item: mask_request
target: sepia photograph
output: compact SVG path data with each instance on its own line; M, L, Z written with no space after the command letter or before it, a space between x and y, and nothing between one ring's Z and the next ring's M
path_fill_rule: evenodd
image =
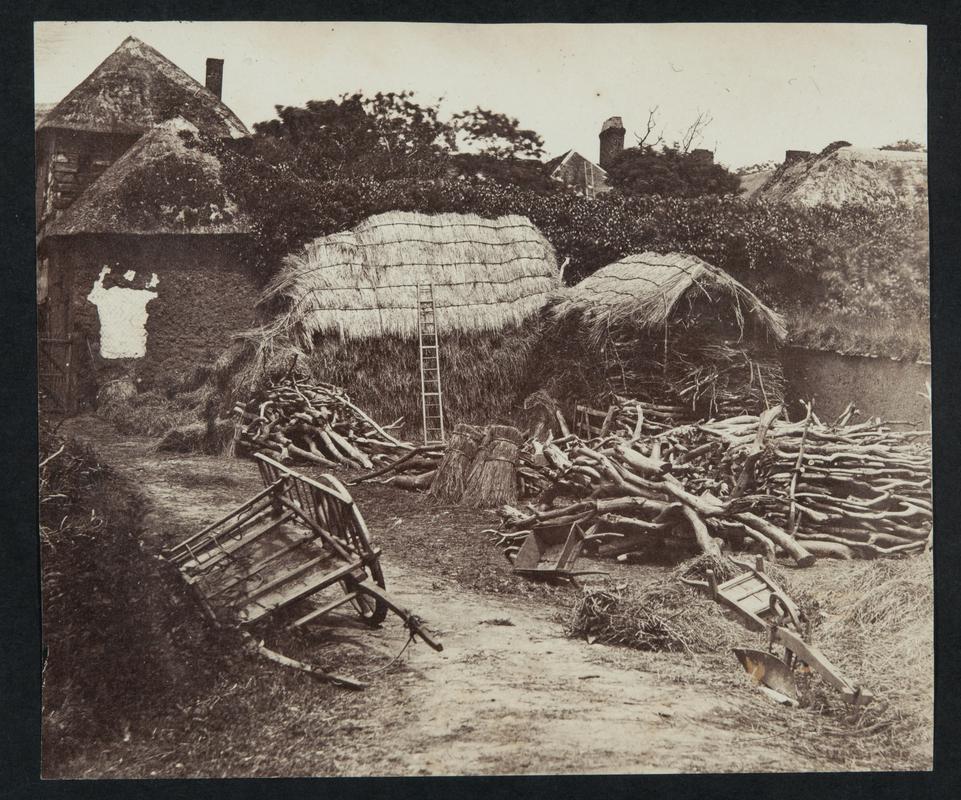
M933 769L934 615L926 25L882 23L484 24L390 22L37 22L33 23L40 585L43 653L41 772L43 779L253 778L617 774L913 772Z

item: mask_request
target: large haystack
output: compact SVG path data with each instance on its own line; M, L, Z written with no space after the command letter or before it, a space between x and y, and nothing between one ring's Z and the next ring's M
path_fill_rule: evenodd
M259 358L261 375L280 367L283 354L303 353L299 364L321 379L341 385L367 410L384 421L404 415L408 434L414 435L420 424L420 386L417 317L417 286L433 285L441 358L441 373L448 423L506 421L521 392L539 327L538 313L560 284L554 251L548 241L526 218L511 215L489 220L475 215L392 212L371 217L352 230L317 239L286 259L281 272L265 292L263 307L276 319L258 347L274 351Z
M905 205L910 207L927 204L927 153L898 151L848 146L829 146L820 153L781 166L754 196L758 200L790 203L805 206L825 205L838 207L843 205L882 206Z
M786 333L783 319L727 273L692 255L647 253L631 255L604 268L557 296L547 314L550 328L540 360L544 382L552 393L567 400L580 399L600 404L613 393L667 406L683 406L692 414L702 416L758 410L781 400L784 382L776 352Z

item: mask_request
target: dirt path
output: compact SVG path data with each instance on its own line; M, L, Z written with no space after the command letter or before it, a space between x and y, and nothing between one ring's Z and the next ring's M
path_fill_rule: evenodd
M389 591L425 618L444 643L444 653L436 654L422 644L410 647L401 661L374 678L371 688L362 693L343 693L341 723L323 743L336 751L335 765L323 768L334 774L485 774L502 773L736 771L824 769L762 736L760 741L728 721L750 691L732 692L722 684L679 679L664 657L566 639L557 609L522 597L503 598L469 589L386 546L391 532L372 525L374 537L386 543L385 571ZM192 529L211 521L260 487L255 470L247 462L198 456L180 456L150 451L147 440L121 438L109 425L90 417L72 421L68 433L90 442L103 460L140 484L151 503L147 524L151 534L163 539L171 528ZM404 642L404 632L393 616L381 630L360 631L346 625L338 634L339 648L361 648L364 657L353 664L386 664ZM290 766L290 774L309 774L316 766L308 758ZM364 498L355 493L363 510Z

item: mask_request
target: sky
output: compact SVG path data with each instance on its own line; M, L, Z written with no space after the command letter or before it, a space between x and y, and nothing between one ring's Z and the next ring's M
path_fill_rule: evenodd
M303 105L307 100L334 98L345 92L414 90L423 103L443 98L442 110L449 114L479 105L512 116L544 137L547 157L573 148L596 160L600 125L609 116L622 116L630 147L654 106L666 140L676 140L701 111L713 118L698 145L714 150L717 160L733 168L782 158L786 148L815 151L840 138L859 146L881 146L904 138L926 142L926 55L924 26L885 24L540 24L482 25L409 23L123 22L39 22L35 24L35 101L58 102L131 33L151 45L202 83L206 57L225 58L223 100L248 125L274 117L274 105Z

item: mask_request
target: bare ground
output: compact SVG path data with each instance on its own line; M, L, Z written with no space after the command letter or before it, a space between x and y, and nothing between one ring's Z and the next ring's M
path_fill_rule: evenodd
M727 653L701 658L606 647L564 637L564 616L579 590L532 584L515 577L481 531L495 521L491 513L431 507L423 497L382 486L362 485L351 489L381 547L388 590L427 621L445 644L441 654L415 643L395 659L405 642L405 631L395 616L378 630L363 629L349 620L280 643L317 663L370 681L367 691L353 692L318 683L309 677L239 653L226 655L223 672L199 698L189 695L143 735L118 729L118 737L62 765L45 765L46 777L122 777L368 775L797 771L865 768L838 742L822 744L803 714L776 709L751 686ZM152 440L120 437L110 425L91 416L70 421L65 432L89 442L104 461L138 483L149 500L145 548L154 551L211 522L260 488L256 469L247 461L156 452ZM641 581L661 573L655 567L637 567L632 577Z

